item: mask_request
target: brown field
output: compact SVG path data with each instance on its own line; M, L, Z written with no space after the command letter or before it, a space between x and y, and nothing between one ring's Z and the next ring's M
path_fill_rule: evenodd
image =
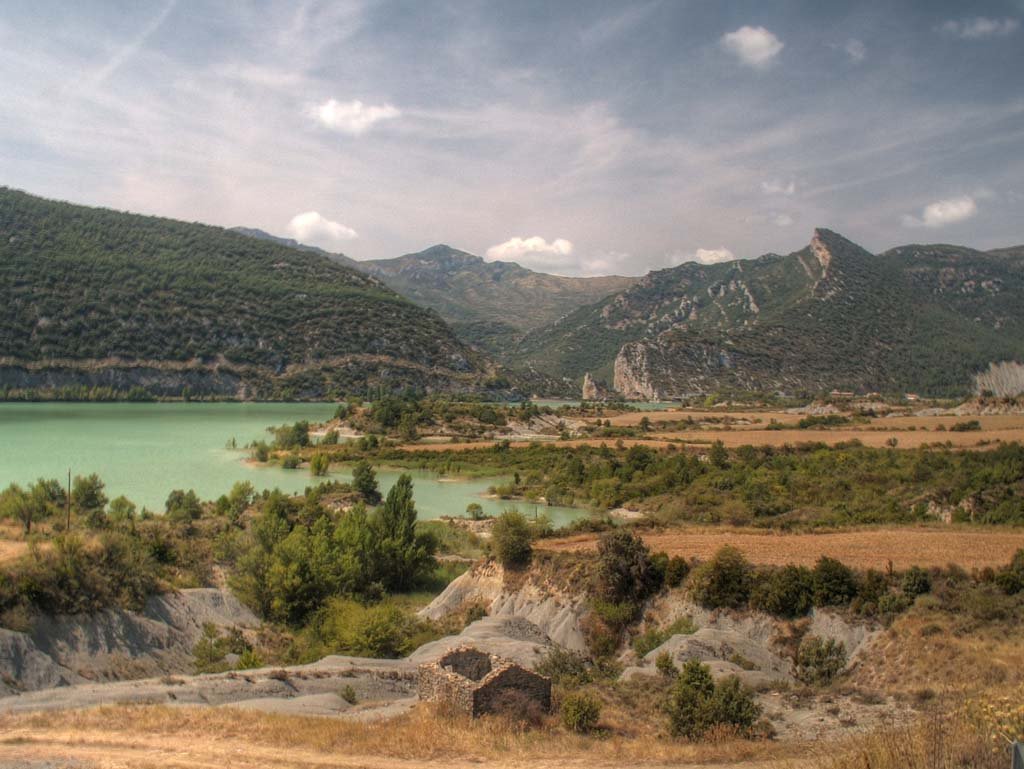
M838 559L855 568L885 570L890 560L896 569L904 569L914 565L925 567L944 566L953 563L967 569L993 567L1007 564L1018 549L1024 548L1024 531L1010 529L980 530L954 527L948 529L889 527L835 532L797 534L730 528L686 528L642 535L652 550L680 556L707 559L725 544L741 550L754 563L769 565L793 564L810 566L823 555ZM538 547L559 551L594 550L598 537L595 533L539 542Z
M936 443L949 444L958 448L973 448L984 447L997 442L1024 442L1024 428L1002 429L967 432L939 432L920 430L885 430L865 427L860 429L847 427L828 430L802 430L798 429L766 430L735 428L731 430L704 430L656 433L658 438L697 444L708 444L719 439L729 448L743 445L778 446L815 442L831 445L857 440L869 447L886 447L890 439L896 438L896 448L910 449Z

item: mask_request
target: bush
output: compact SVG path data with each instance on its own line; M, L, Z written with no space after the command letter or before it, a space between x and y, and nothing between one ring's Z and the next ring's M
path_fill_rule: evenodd
M655 658L655 667L659 674L667 678L673 678L679 674L679 671L673 660L671 655L667 652L662 652Z
M999 572L995 576L995 581L998 587L1007 595L1016 595L1017 593L1024 592L1024 548L1017 551L1013 557L1009 566Z
M690 587L694 599L706 608L739 608L747 604L752 586L753 568L739 550L730 546L725 546L718 551L710 561L697 567L691 576Z
M761 574L751 593L750 607L783 618L795 618L806 615L812 609L814 594L814 580L812 572L807 567L787 566Z
M579 686L591 682L592 678L591 671L586 659L581 654L556 646L540 661L536 668L536 672L551 679L554 684L568 686Z
M683 557L675 556L669 559L665 572L664 582L668 587L673 588L678 587L684 581L690 570L689 564Z
M632 646L635 652L642 657L649 653L672 637L679 634L691 635L698 629L689 616L683 616L664 628L652 628L634 638Z
M532 533L529 523L521 513L513 511L507 511L497 518L492 531L492 544L496 558L505 568L519 568L529 563L532 555Z
M904 594L910 598L914 598L927 593L931 591L931 580L927 571L917 566L913 566L904 574L901 583L901 589Z
M311 457L310 464L310 471L313 476L325 476L328 471L330 462L328 456L322 453L316 453Z
M857 583L853 571L837 560L823 556L817 562L813 571L813 587L814 605L819 606L845 606L857 595Z
M357 695L354 688L349 684L342 689L339 696L350 705L355 705L357 702Z
M665 707L669 720L669 727L673 736L696 740L701 738L712 728L719 725L731 726L742 732L749 731L759 716L761 711L749 691L745 690L736 676L726 677L716 685L707 666L692 658L684 665L670 694Z
M397 658L407 655L423 643L436 637L428 623L418 619L414 614L394 604L387 602L367 607L353 601L341 599L331 599L318 618L320 639L325 646L327 653L338 653L377 658Z
M955 432L981 431L982 427L978 419L973 419L962 422L956 423L949 428L950 431Z
M561 708L562 721L565 727L574 733L587 733L595 729L599 721L601 707L599 701L591 695L584 693L568 695L562 703Z
M282 458L281 465L283 469L297 469L301 461L300 455L294 454L289 454Z
M620 528L603 534L598 543L598 564L597 569L600 593L608 601L619 603L628 602L635 603L643 600L660 588L663 576L652 560L649 549L640 537L626 529Z
M803 639L797 653L795 671L796 678L805 684L828 685L846 666L847 657L844 645L834 639L824 639L810 634Z

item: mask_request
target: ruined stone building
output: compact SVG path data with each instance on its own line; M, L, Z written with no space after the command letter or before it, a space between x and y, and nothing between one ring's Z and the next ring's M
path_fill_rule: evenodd
M547 713L551 705L551 680L508 660L470 647L459 647L448 652L435 662L422 665L418 673L418 695L421 700L444 704L458 712L463 712L475 717L512 708L519 709L538 707Z

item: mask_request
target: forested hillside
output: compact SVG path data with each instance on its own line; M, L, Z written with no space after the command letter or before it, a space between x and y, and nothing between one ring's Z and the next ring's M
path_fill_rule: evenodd
M490 377L484 361L458 341L439 315L405 300L376 279L336 263L322 255L248 237L214 227L55 202L0 187L0 388L52 388L82 384L126 389L140 385L155 394L176 395L182 391L248 397L307 397L372 388L477 389Z
M904 246L876 256L834 233L819 229L808 247L787 256L771 254L756 259L705 266L693 263L651 273L630 288L526 336L513 358L553 373L579 378L587 371L597 372L627 396L657 398L723 390L815 392L834 388L865 391L919 391L935 395L960 395L972 390L974 375L996 361L1024 361L1024 259L1016 248L987 253L957 246Z

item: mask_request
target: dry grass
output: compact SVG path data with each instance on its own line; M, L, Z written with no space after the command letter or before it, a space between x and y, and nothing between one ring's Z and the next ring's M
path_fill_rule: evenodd
M447 767L480 765L495 766L619 766L630 763L658 766L742 764L752 766L796 755L794 748L770 743L733 740L695 745L668 740L632 739L627 737L571 735L550 724L533 731L500 718L448 718L425 706L390 722L368 724L324 718L273 715L227 709L154 706L108 706L64 713L57 719L50 713L0 717L0 758L15 755L35 756L31 746L46 747L67 758L89 755L88 746L102 745L105 755L151 755L176 743L182 755L168 765L184 766L217 765L218 756L227 757L229 766L310 766L323 764L327 758L333 765L385 767L441 762ZM269 762L271 754L290 763Z
M959 527L934 528L894 527L848 530L834 532L797 534L727 527L703 528L686 528L642 534L650 549L689 558L707 559L725 544L737 547L754 563L769 565L795 564L808 566L824 555L838 559L855 568L884 570L890 561L897 570L916 565L927 567L955 564L968 569L1005 565L1016 551L1024 547L1024 531L1017 529L971 529ZM571 537L539 541L537 547L558 551L589 551L595 549L599 534L586 534Z
M1010 765L1008 752L993 750L993 743L973 725L959 714L947 715L934 712L925 715L909 726L899 727L858 735L838 744L820 745L811 748L809 760L813 765L822 769L1005 769Z

